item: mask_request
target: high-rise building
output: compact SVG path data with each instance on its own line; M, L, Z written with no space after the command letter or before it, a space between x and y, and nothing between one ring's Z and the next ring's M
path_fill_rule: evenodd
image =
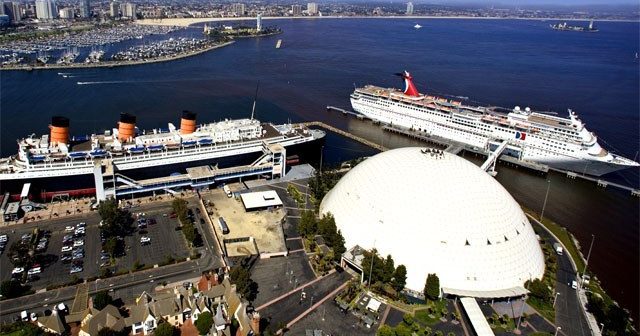
M40 20L51 20L57 18L58 11L54 0L36 0L36 17Z
M0 14L7 15L10 21L14 21L13 19L14 13L13 6L12 2L4 1L6 2L2 2L2 13L0 13Z
M80 0L79 6L80 10L80 14L81 18L88 18L91 16L90 9L90 0Z
M413 13L414 7L412 2L408 2L407 5L406 11L406 15L412 15Z
M75 18L75 11L73 8L69 7L66 7L59 10L59 17L62 19L71 20Z
M121 5L122 12L122 16L134 20L136 19L136 5L132 3L125 3Z
M19 22L21 21L23 17L22 10L22 5L18 2L12 2L13 16L12 21L15 22Z
M119 9L120 11L119 4L117 1L112 1L110 4L110 15L112 18L116 18L119 17L120 14Z
M307 6L307 11L308 15L317 15L318 13L318 7L317 3L308 3Z
M256 28L257 32L260 32L262 29L262 15L259 13L258 12L256 19Z
M301 5L299 5L295 4L297 5L292 5L292 15L295 16L301 16L302 12L302 8Z
M232 4L231 9L232 12L237 16L244 16L245 14L245 4L241 3L234 3L236 4Z

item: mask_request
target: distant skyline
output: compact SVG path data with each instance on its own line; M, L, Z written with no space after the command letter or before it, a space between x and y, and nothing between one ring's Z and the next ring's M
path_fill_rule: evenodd
M445 5L460 5L479 6L477 5L511 8L518 6L543 6L547 7L551 6L556 7L596 6L618 6L622 5L627 6L634 6L640 8L640 1L636 0L564 0L560 1L548 0L529 0L507 1L479 0L413 0L414 3L424 4Z

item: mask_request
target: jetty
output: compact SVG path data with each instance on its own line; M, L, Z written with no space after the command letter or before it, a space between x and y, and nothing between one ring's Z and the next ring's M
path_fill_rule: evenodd
M342 130L335 127L319 121L314 121L310 122L305 122L295 125L303 125L307 127L315 126L316 127L320 127L340 135L363 144L369 147L376 149L380 151L385 151L390 149L386 147L353 134Z

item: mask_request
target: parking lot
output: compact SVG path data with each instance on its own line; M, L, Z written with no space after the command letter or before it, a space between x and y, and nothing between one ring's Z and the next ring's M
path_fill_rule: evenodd
M181 231L176 231L175 228L179 225L177 220L164 215L170 213L170 207L165 210L154 210L144 212L145 216L140 216L152 221L145 228L137 229L134 235L125 237L126 248L126 252L125 256L118 258L116 265L116 272L131 269L136 262L143 266L150 266L166 262L168 258L178 259L187 257L190 255L185 238ZM151 240L146 244L141 243L141 237L147 237ZM144 210L137 209L138 212L143 212ZM156 224L151 224L154 219ZM133 226L138 226L135 222Z
M15 274L14 277L27 281L32 290L67 284L73 280L98 277L101 273L101 264L106 261L100 258L102 248L99 225L100 219L96 212L81 217L60 219L14 226L0 230L0 236L7 235L7 240L4 251L0 257L0 281L12 279L12 272L15 268L9 256L11 247L15 242L20 241L23 234L34 234L34 229L38 228L39 236L31 241L34 249L40 238L45 236L42 232L51 232L46 235L48 242L44 250L35 252L33 263L40 267L40 272L31 277ZM116 259L113 265L104 265L114 273L132 270L136 260L140 266L157 264L166 262L168 257L175 259L185 258L190 255L182 231L175 231L177 220L162 215L170 212L170 204L146 213L146 219L155 219L155 223L141 230L136 229L135 233L124 238L126 245L125 255ZM76 232L79 223L85 223L84 233ZM150 238L149 243L143 246L140 242L142 236ZM64 236L67 236L67 248L62 252ZM71 271L74 266L82 266L76 269L73 275ZM141 207L134 210L140 212L145 210ZM28 273L27 266L21 274Z

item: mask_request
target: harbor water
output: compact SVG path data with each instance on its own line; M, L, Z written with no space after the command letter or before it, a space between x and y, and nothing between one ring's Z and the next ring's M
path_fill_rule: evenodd
M391 147L415 145L415 141L381 131L379 127L324 109L328 105L349 108L349 95L355 86L372 84L398 88L402 83L392 74L404 70L411 71L419 90L434 94L448 94L470 102L511 107L516 105L566 114L567 107L575 110L605 148L633 159L638 151L640 99L638 62L634 56L639 49L639 23L598 22L600 32L587 34L550 30L547 22L520 20L476 20L328 19L324 20L287 20L265 21L265 25L277 25L285 31L279 36L239 40L233 45L196 56L170 62L124 67L62 71L0 71L0 151L3 157L16 153L16 139L33 133L45 134L52 115L63 115L71 119L71 135L85 135L114 127L121 111L137 115L140 129L166 127L167 122L178 123L181 110L197 111L199 123L249 116L256 85L260 81L256 118L271 122L321 121ZM638 312L639 242L638 199L618 190L598 188L595 183L569 179L555 172L545 176L516 168L499 165L497 178L522 205L537 210L541 209L549 178L551 185L545 215L568 228L580 240L585 255L592 233L596 237L589 266L601 279L606 290L636 317ZM329 133L323 148L323 161L329 164L374 154L374 150ZM613 174L605 178L639 188L639 171L635 169ZM176 36L200 35L201 26L172 33ZM282 39L282 48L275 49L277 39ZM119 44L109 46L109 52L115 52ZM424 27L417 30L412 27L417 23ZM121 47L131 47L130 40ZM477 163L483 159L471 156Z

